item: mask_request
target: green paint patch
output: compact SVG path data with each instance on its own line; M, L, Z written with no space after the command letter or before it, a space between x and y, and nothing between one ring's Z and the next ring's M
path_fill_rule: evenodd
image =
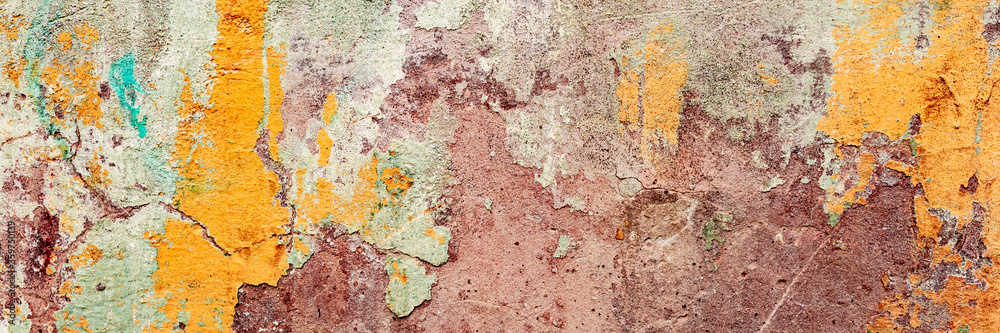
M411 314L412 310L427 300L431 299L430 290L436 279L435 275L427 275L424 267L416 260L411 257L388 255L385 268L390 280L386 292L386 305L397 317L405 317Z
M966 324L959 327L956 332L959 333L970 333L970 325L968 324Z
M312 255L311 247L304 252L297 247L293 243L290 247L289 253L286 262L296 268L301 268L304 264ZM309 239L305 237L301 236L295 236L292 241L294 243L309 244Z
M484 206L485 206L487 210L492 211L492 205L493 203L491 199L490 198L486 198L484 201Z
M569 206L571 211L586 211L586 202L581 198L576 196L572 196L565 199L563 203Z
M111 64L110 79L110 84L119 98L119 103L121 107L129 111L130 124L137 129L141 138L146 136L146 116L143 116L141 121L137 118L141 108L138 106L139 94L145 92L135 78L134 73L135 60L133 54L127 54Z
M87 321L89 329L95 332L141 332L146 328L156 326L169 319L158 310L163 300L156 298L153 274L157 271L156 250L145 236L146 232L162 234L166 213L154 205L149 205L127 220L104 219L97 222L92 228L103 232L92 232L87 235L85 244L80 244L75 254L79 254L89 245L95 246L103 255L91 262L90 261L75 269L75 278L68 281L74 287L78 286L79 293L68 293L69 303L55 313L56 325L60 331L69 330L78 330L82 319Z
M753 151L751 154L752 161L755 168L762 169L768 169L769 167L765 160L764 159L762 154L758 151Z
M576 242L574 242L570 236L563 235L559 237L557 249L553 255L553 257L558 258L562 258L566 256L569 251L575 248L579 244Z
M622 195L627 197L631 197L636 195L643 187L641 183L638 179L634 178L624 178L619 183L619 190Z
M710 220L703 228L703 237L706 243L705 250L711 250L713 247L713 242L717 243L720 245L726 241L725 239L720 236L724 231L730 231L732 230L730 226L734 219L732 215L722 212L715 212Z
M445 207L441 194L450 178L447 157L442 151L444 146L431 141L421 142L409 139L402 142L395 142L389 153L377 153L379 178L376 184L376 192L379 198L379 209L371 216L367 226L352 226L348 228L350 232L363 231L361 235L366 241L384 249L395 249L437 266L445 263L448 258L447 248L451 238L450 230L446 227L434 225L434 220Z
M764 192L768 192L777 187L785 183L785 180L781 179L780 176L774 176L776 177L771 177L765 180L764 184L761 187L761 191Z
M839 222L839 217L840 219L841 214L836 213L832 212L828 212L829 218L827 223L832 227L836 226Z
M417 18L416 26L423 29L444 28L451 30L457 29L469 21L473 17L472 12L477 7L474 0L439 0L439 1L427 3L426 5L414 11L414 14Z

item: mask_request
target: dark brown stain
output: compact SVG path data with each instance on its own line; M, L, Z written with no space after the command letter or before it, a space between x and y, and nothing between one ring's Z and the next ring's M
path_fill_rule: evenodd
M534 81L531 94L536 96L542 94L542 91L555 91L560 84L564 85L568 83L568 79L564 76L561 75L557 83L553 78L549 69L542 68L537 70L534 75Z
M968 181L966 185L960 185L960 192L971 195L975 195L979 185L978 179L975 173Z
M390 92L382 106L382 116L376 119L387 141L397 138L411 136L422 137L426 128L433 103L440 97L441 93L452 94L454 85L463 80L454 74L454 70L451 66L451 61L438 49L431 49L422 54L412 55L406 59L403 67L405 78L394 83L390 88Z
M983 16L984 25L984 29L981 35L984 40L989 44L995 44L1000 38L1000 16L1000 8L998 10Z
M884 299L899 293L905 293L909 290L907 278L915 271L917 263L912 251L912 245L916 232L913 210L913 199L916 192L908 179L891 186L879 181L873 181L874 189L868 198L868 203L847 209L828 237L830 241L819 248L813 262L803 262L802 277L789 294L792 301L786 301L773 320L771 328L775 331L839 332L864 330L870 318L875 315L875 307ZM877 168L875 178L908 178L898 172L885 168ZM882 276L887 278L888 283L883 283ZM839 242L843 243L842 247L835 246Z
M385 331L392 314L385 305L385 291L388 281L384 266L384 255L355 235L344 235L340 232L331 232L319 241L311 258L299 269L295 269L279 280L276 287L267 285L255 286L245 285L240 289L232 329L236 332L258 332L262 329L287 332L313 332L346 331L368 332Z
M15 230L14 257L16 265L24 267L25 285L15 289L16 299L9 299L6 292L0 294L0 298L5 306L10 306L12 302L26 301L31 313L28 317L32 322L32 332L55 332L55 313L68 301L58 296L58 287L62 280L62 274L48 274L46 270L50 268L55 272L61 272L65 253L56 253L57 245L65 241L59 237L59 219L44 204L43 186L47 177L54 176L53 172L59 172L59 168L51 168L45 163L31 169L23 170L13 170L10 178L5 181L0 192L6 200L19 200L37 205L31 215L24 219L8 216L3 221L4 249L8 246L6 242L6 221L13 221Z
M108 82L101 82L99 90L99 97L103 100L105 101L110 99L111 97L111 90L109 85Z

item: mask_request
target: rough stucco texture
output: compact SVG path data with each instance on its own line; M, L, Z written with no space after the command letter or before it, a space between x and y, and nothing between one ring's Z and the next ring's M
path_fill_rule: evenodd
M0 195L3 332L1000 332L1000 212L1000 103L991 98L1000 94L1000 2L993 0L793 0L789 1L627 0L14 0L0 4Z

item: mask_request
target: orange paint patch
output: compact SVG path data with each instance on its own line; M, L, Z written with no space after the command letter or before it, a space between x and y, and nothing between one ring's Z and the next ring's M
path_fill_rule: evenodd
M263 63L263 17L268 9L264 0L251 1L219 0L216 5L220 14L218 25L219 35L212 52L217 73L207 108L194 100L188 76L178 102L181 121L173 155L181 180L177 181L177 194L174 198L177 208L205 226L222 252L206 239L200 226L171 219L166 220L165 235L148 235L156 250L159 268L154 275L156 295L168 300L160 309L171 322L157 329L170 332L181 310L190 314L189 329L230 332L238 288L244 284L275 284L288 268L286 246L276 235L286 234L285 226L290 222L290 211L274 198L281 188L277 175L265 169L263 162L254 149L259 138L258 125L266 116L274 128L280 129L280 103L283 98L280 86L281 55L269 50L267 72ZM265 95L264 74L268 76L268 99Z
M191 315L187 327L199 331L230 331L239 287L245 283L254 285L267 284L274 285L288 268L285 245L279 243L278 238L271 238L248 248L243 248L229 256L223 254L204 238L200 227L187 222L167 218L164 235L150 238L151 243L157 250L157 262L160 268L154 274L156 296L167 300L160 309L172 323L178 320L178 312L186 311ZM158 331L171 332L173 326L166 322ZM200 328L198 322L207 324Z
M900 164L886 165L912 177L913 184L923 187L924 196L916 198L914 206L919 236L937 238L942 222L928 212L932 209L943 209L957 218L959 230L971 220L974 201L985 207L995 206L1000 193L995 185L999 170L996 160L1000 160L1000 104L990 97L1000 93L990 72L997 73L1000 62L989 59L986 51L990 46L983 38L982 14L986 3L972 0L951 0L947 6L932 10L930 26L925 33L929 40L928 47L918 52L914 38L900 38L911 28L907 8L914 6L915 1L893 1L863 0L850 3L855 16L865 18L855 25L837 25L833 31L838 46L834 56L833 97L829 100L827 117L821 120L818 127L842 145L859 145L864 132L880 132L898 140L908 129L909 119L915 114L919 115L923 126L913 138L920 165L906 166ZM975 273L989 283L986 291L967 284L960 278L951 277L942 291L934 293L918 289L915 294L921 293L938 304L947 304L951 316L951 327L940 327L948 331L968 323L972 332L1000 331L1000 293L991 267L985 267ZM984 255L996 261L1000 242L1000 228L997 217L987 209L982 235L986 248ZM934 265L944 261L961 261L950 245L933 246ZM960 191L974 174L978 178L979 188L972 196ZM977 299L976 306L969 306L969 299ZM859 175L864 165L859 161Z
M923 236L929 237L936 240L943 224L939 218L930 213L930 206L923 197L918 197L914 199L914 208L915 218L918 229L918 237Z
M319 148L320 157L318 162L320 166L324 166L328 164L332 146L333 142L332 140L326 132L325 128L321 128L317 136L317 144Z
M54 59L51 66L45 67L42 71L41 79L46 85L48 89L48 99L51 103L46 104L65 110L69 108L70 104L73 100L73 95L64 85L62 81L62 77L68 70L66 66L60 63L58 59Z
M95 126L99 129L103 129L104 125L100 121L103 114L100 108L102 100L99 96L99 87L98 78L93 75L94 69L93 62L85 61L75 68L74 72L70 77L80 99L79 103L75 106L77 117L83 124Z
M103 255L103 251L91 244L89 244L80 255L75 255L69 257L71 263L73 264L74 268L78 268L82 266L92 265L96 263Z
M78 317L75 315L71 315L67 312L63 312L63 318L66 322L73 323L76 327L76 329L66 326L62 327L60 331L70 333L87 332L93 332L89 327L89 322L82 316Z
M77 118L84 124L98 127L100 130L105 127L99 122L103 114L100 108L99 85L97 77L93 75L94 67L93 63L86 61L79 63L71 70L57 60L53 60L52 65L42 69L42 80L47 86L50 91L48 97L50 101L55 102L49 107L52 107L51 114L59 114L55 108L64 112L74 111ZM64 84L63 77L69 78L71 84Z
M4 71L7 75L7 77L10 81L14 83L15 88L19 88L20 84L20 77L23 75L24 67L26 63L23 58L18 58L15 60L13 59L4 65Z
M438 244L445 244L447 240L446 239L446 238L442 236L437 234L434 230L432 226L424 230L424 232L426 236L437 239L438 240Z
M305 170L301 170L297 175L297 179L300 185L296 205L300 215L298 228L305 227L307 223L317 223L326 218L330 218L332 222L344 225L350 228L367 225L367 218L376 211L377 197L375 190L377 178L377 160L373 157L356 175L357 182L349 199L341 197L335 193L333 183L327 179L321 177L317 179L315 191L306 191L303 186L304 182Z
M28 25L27 20L26 21L22 15L17 15L7 18L0 18L0 33L4 36L9 40L16 40L18 36L19 29Z
M400 267L397 262L392 262L392 266L393 270L394 270L393 275L390 279L390 281L394 279L400 281L400 283L404 284L408 283L408 278L406 277L405 270L400 268Z
M70 33L66 31L65 31L57 35L57 40L60 44L61 46L63 51L67 51L68 50L72 47L72 37Z
M651 162L661 159L660 151L677 146L677 130L679 125L682 102L680 91L687 79L687 65L683 41L676 38L673 24L664 23L653 29L646 37L643 53L634 55L643 59L642 73L644 81L640 82L639 71L627 69L629 61L627 57L621 61L626 69L620 79L616 92L620 104L618 118L628 131L639 131L641 153L646 161ZM640 98L642 103L642 113L639 109Z
M645 145L656 145L652 137L664 138L669 145L677 145L677 129L680 121L681 99L680 90L687 80L687 67L682 42L674 40L674 27L669 24L662 24L649 33L645 46L645 58L644 71L646 79L642 98L644 109L643 128L643 136L651 140L644 140Z
M330 93L325 101L324 106L323 115L324 125L330 124L332 118L336 113L338 109L337 98L335 93Z
M74 27L74 31L81 42L85 49L89 49L99 38L98 31L90 26L85 22L82 23Z
M180 163L178 170L183 180L177 182L178 192L175 198L178 208L205 225L216 238L219 246L230 253L248 248L284 231L282 226L289 223L290 212L276 201L275 197L281 187L277 175L265 169L263 162L253 149L260 135L257 131L258 124L265 115L262 54L263 32L263 15L267 9L264 1L245 2L220 0L217 4L220 15L218 29L220 33L212 54L218 73L210 98L211 109L181 111L182 116L199 111L204 111L204 117L197 121L181 124L173 158ZM185 103L187 107L201 107L194 103ZM196 139L203 132L204 138Z
M64 281L60 286L60 294L63 296L67 296L71 294L82 294L82 286L72 284L70 281Z
M403 173L401 169L392 167L383 168L381 179L390 193L395 193L398 189L399 193L403 193L413 185L413 179L409 176Z

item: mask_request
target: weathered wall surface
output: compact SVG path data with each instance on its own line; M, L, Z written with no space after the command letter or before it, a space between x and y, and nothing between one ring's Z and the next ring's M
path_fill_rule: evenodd
M992 213L1000 194L1000 104L995 103L1000 36L1000 2L981 0L610 1L528 0L13 0L0 3L0 217L12 223L0 248L6 257L0 302L8 307L0 332L311 332L330 331L397 332L593 331L626 332L1000 332L1000 276L994 265L1000 250L1000 215Z

